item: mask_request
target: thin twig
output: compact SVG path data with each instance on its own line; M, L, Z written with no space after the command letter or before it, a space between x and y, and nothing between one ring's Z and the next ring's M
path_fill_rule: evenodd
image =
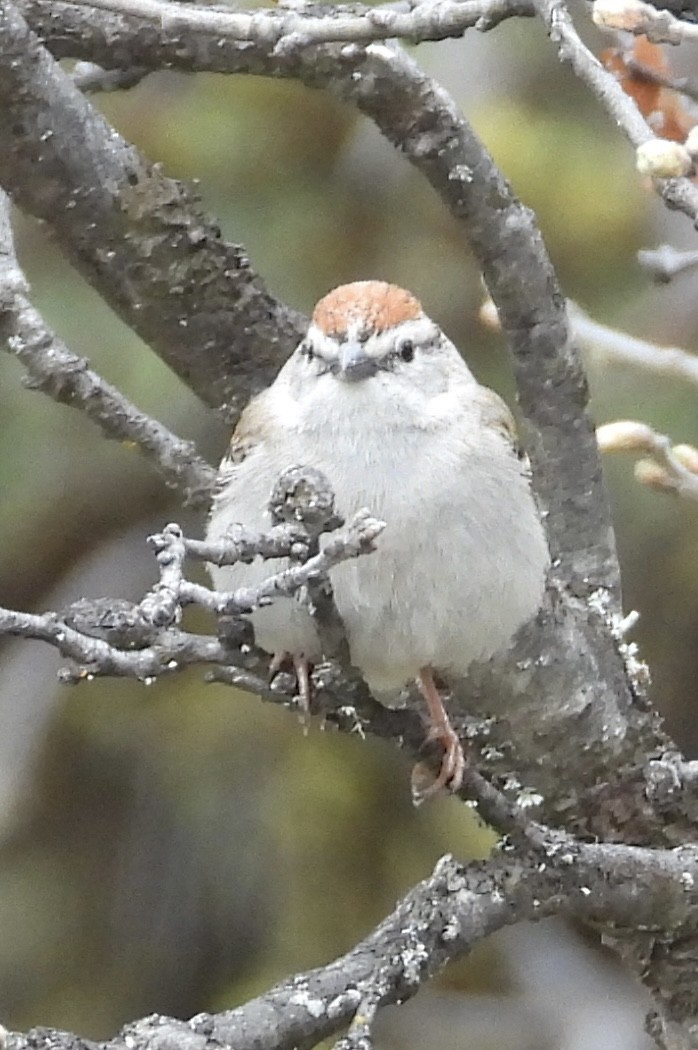
M181 595L184 582L184 563L186 555L186 543L181 529L176 523L171 523L160 533L148 537L148 543L155 552L160 573L160 580L142 600L140 604L141 613L147 621L157 626L171 626L179 621L181 614Z
M647 372L680 379L698 386L698 357L679 347L661 346L612 328L592 319L576 303L568 302L568 311L573 332L581 347L598 359L640 368Z
M335 498L328 479L321 471L305 467L293 467L283 473L275 486L270 502L271 519L275 524L301 522L309 541L309 548L300 555L292 553L291 560L304 560L319 553L321 535L344 524L335 509ZM330 575L325 574L310 576L301 596L313 620L325 659L336 660L347 670L351 665L350 650L343 621L335 602Z
M160 631L155 644L131 651L121 650L99 638L94 638L72 628L55 613L31 614L0 608L0 634L44 641L53 646L65 657L75 661L79 666L78 672L61 675L63 681L76 681L105 676L137 678L148 683L163 675L180 670L182 666L194 663L225 663L231 653L216 637L194 635L172 628Z
M229 566L240 562L249 563L257 557L268 559L290 557L303 561L308 555L308 536L306 530L300 526L288 523L271 527L267 532L259 532L248 528L240 524L232 524L227 531L225 541L219 542L205 541L185 538L184 542L187 555L220 566Z
M567 300L567 308L572 334L582 350L593 359L636 367L648 372L679 379L698 385L698 357L683 348L663 346L641 339L597 321L592 318L572 300ZM491 300L486 300L480 308L480 320L489 328L500 330L498 314Z
M161 572L160 580L139 605L119 613L118 637L129 636L129 649L123 650L106 639L115 625L99 623L93 633L86 633L89 616L88 602L80 610L82 631L54 613L39 615L0 609L0 633L42 640L56 647L63 655L76 661L85 670L78 673L77 678L99 675L110 675L152 679L190 663L230 663L231 652L223 639L192 635L174 628L183 605L196 604L217 615L227 617L247 613L280 597L291 597L315 577L325 575L337 564L373 551L384 524L362 511L357 513L345 529L330 536L323 549L300 565L294 565L270 576L255 587L242 587L233 592L217 592L184 579L183 566L187 545L178 525L170 525L153 539ZM146 644L139 648L137 640L139 628ZM161 628L154 636L149 625ZM104 619L102 603L99 607L99 619Z
M195 506L207 506L217 474L197 453L193 444L177 437L161 424L138 409L114 387L104 381L83 359L72 353L50 329L28 299L28 286L16 256L9 214L9 200L0 188L0 337L9 351L17 357L27 371L26 386L46 392L57 401L80 410L99 426L107 437L138 447L156 467L169 485L183 493L185 501Z
M638 260L641 265L650 271L658 282L667 283L674 277L683 272L698 267L698 250L679 251L671 245L665 244L654 250L642 250L638 252Z
M552 42L557 46L560 59L570 63L575 73L590 89L616 124L636 149L656 138L633 100L627 95L614 75L606 69L580 38L564 0L532 0L546 26ZM667 204L682 211L694 221L698 221L698 189L689 178L655 178L652 183Z
M202 585L182 580L179 589L179 597L182 604L196 604L217 615L238 615L267 604L279 597L291 597L315 577L323 576L339 563L372 552L375 548L375 541L385 527L384 523L372 517L365 509L357 513L344 530L331 536L321 551L300 565L293 565L271 576L255 587L242 587L232 592L221 592L212 590Z
M684 42L698 42L698 25L675 17L668 9L661 9L641 0L595 0L592 6L592 18L597 25L603 28L630 32L636 35L645 35L651 42L678 44Z
M640 460L635 466L635 476L641 483L694 501L698 500L698 449L688 445L673 446L668 436L658 433L646 424L634 421L617 421L600 426L596 431L600 449L605 452L628 452L639 453L653 458Z

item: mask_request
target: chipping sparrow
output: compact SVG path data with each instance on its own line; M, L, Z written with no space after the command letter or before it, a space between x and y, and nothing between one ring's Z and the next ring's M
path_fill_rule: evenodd
M326 474L335 492L338 511L348 517L364 506L388 524L373 555L337 565L331 572L335 600L345 626L353 663L378 695L394 692L416 676L428 706L432 737L442 742L445 752L440 773L430 791L459 787L464 767L463 751L442 704L431 670L464 676L473 661L487 659L507 645L518 628L540 609L549 555L541 523L531 492L525 462L517 455L513 416L497 394L478 384L456 349L411 294L383 281L364 281L337 288L317 303L307 334L273 382L243 412L223 462L208 528L208 540L222 540L232 522L262 530L270 524L267 505L275 481L291 465L313 466ZM312 618L300 602L280 600L251 614L257 642L272 653L292 655L298 665L321 656ZM215 588L223 590L258 583L269 573L269 565L260 562L209 568Z

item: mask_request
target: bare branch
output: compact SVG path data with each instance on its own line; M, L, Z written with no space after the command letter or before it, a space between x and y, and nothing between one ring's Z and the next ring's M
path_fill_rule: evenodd
M698 449L688 445L672 446L669 438L656 432L648 425L633 421L617 421L598 427L597 434L600 450L607 452L632 452L651 456L651 460L642 459L635 466L635 476L642 484L693 500L698 500Z
M403 3L382 5L374 8L360 5L322 7L319 15L317 4L299 5L293 9L257 9L252 12L209 8L189 3L175 3L170 0L72 0L79 6L125 16L161 26L166 33L213 34L223 39L250 42L282 51L289 46L294 47L301 39L304 46L336 42L368 42L390 38L403 38L413 43L461 36L469 27L490 28L507 18L534 15L531 0L441 0L412 7Z
M570 63L575 73L589 88L636 149L657 139L634 102L624 91L617 79L607 70L580 39L564 0L534 0L535 5L546 25L551 40L557 45L560 59ZM653 179L653 186L668 205L683 212L694 221L698 221L698 188L688 177Z
M78 89L84 93L110 92L132 88L142 81L150 71L141 67L131 67L126 69L106 70L94 63L86 62L77 62L72 71L72 79Z
M654 932L658 914L664 928L689 928L698 908L698 858L695 847L653 851L637 847L576 842L567 836L551 837L546 859L530 863L504 855L464 867L449 857L441 858L432 875L408 893L393 912L355 948L326 966L296 975L242 1006L216 1015L200 1014L187 1022L154 1015L133 1023L106 1044L90 1043L91 1050L119 1050L165 1046L180 1050L211 1050L222 1045L242 1050L306 1050L350 1024L349 1046L356 1046L362 1005L370 1004L371 1015L380 1008L410 998L449 962L462 957L487 936L510 923L559 913L606 922L649 924ZM7 1050L30 1050L40 1036L42 1045L53 1050L87 1050L87 1045L67 1034L45 1029L27 1034L7 1033Z
M148 162L112 129L33 34L11 2L0 5L0 184L20 207L45 221L56 231L60 245L78 269L116 311L204 401L214 406L229 405L231 415L272 374L303 333L302 320L268 294L241 247L224 243L217 225L202 212L194 195ZM113 48L109 66L119 59L119 48ZM26 128L41 129L37 137L24 133Z
M319 470L294 467L284 472L272 494L270 505L273 522L302 522L310 541L308 552L293 556L293 560L303 560L318 553L321 534L345 523L335 512L335 499L328 479ZM328 573L309 578L304 594L306 607L314 621L324 656L328 659L337 659L346 671L351 665L350 651L343 622L334 600L333 588Z
M104 599L93 603L83 601L62 617L52 613L33 615L0 608L0 633L46 640L80 665L76 679L97 675L116 675L150 679L192 663L230 664L233 655L229 638L223 632L217 639L191 635L177 629L184 605L196 604L219 617L234 618L282 597L291 597L303 588L325 579L334 565L372 552L384 525L364 510L357 513L345 529L332 533L320 550L316 540L321 532L337 529L338 521L333 511L334 499L326 479L317 473L294 468L284 473L272 496L272 506L280 501L302 509L304 499L314 516L314 533L305 526L305 542L299 542L299 524L278 525L258 543L269 558L293 552L303 560L271 575L255 587L242 587L231 593L218 592L184 578L184 565L187 554L202 558L214 553L225 564L252 558L254 535L241 528L233 530L228 550L222 542L214 546L185 539L179 525L171 524L148 540L156 553L161 579L137 606L117 602L112 609Z
M31 614L0 608L0 634L44 641L57 648L61 655L76 662L80 668L78 672L61 674L63 681L78 681L100 676L133 677L148 683L165 674L180 670L182 666L194 663L224 663L231 656L229 651L216 637L191 635L173 628L159 633L155 643L132 651L124 651L98 638L92 637L71 627L55 613ZM140 619L136 606L134 612L136 620Z
M217 473L197 453L193 444L180 439L155 420L140 411L114 387L104 381L84 360L71 352L46 325L41 316L28 299L28 288L15 254L7 197L0 188L0 337L10 352L15 354L27 371L26 385L47 393L57 401L78 409L99 425L106 437L136 445L156 467L171 487L179 489L188 504L207 507Z
M228 530L225 542L213 542L184 538L186 553L194 558L221 566L243 562L248 563L258 556L264 559L270 559L286 557L302 560L308 556L308 536L306 530L299 525L289 524L274 526L266 532L257 532L237 524Z
M679 251L670 245L666 244L654 250L642 250L638 252L638 260L642 266L649 270L658 282L667 283L675 276L688 270L698 267L698 251L694 250L686 251Z
M574 337L580 348L594 360L632 366L648 372L698 384L698 358L685 349L654 344L608 326L593 319L572 300L567 300L567 307L570 324ZM493 303L488 299L480 308L480 319L487 327L499 330L499 318Z
M603 28L630 32L636 35L645 35L654 43L664 43L678 44L682 42L698 42L698 25L675 17L669 10L658 8L641 0L596 0L592 5L592 16L594 23Z
M373 551L375 541L386 525L371 516L368 511L364 510L357 513L344 530L335 534L326 542L321 551L300 565L293 566L273 575L257 587L241 588L229 593L213 591L203 586L180 580L179 595L182 604L196 604L217 615L235 616L267 604L278 597L292 597L313 578L326 575L335 565ZM171 558L176 559L173 548L185 550L171 525L169 534L160 534L159 541L169 542ZM171 567L168 571L168 579L174 575Z
M684 380L698 386L698 357L681 348L657 345L612 328L592 319L576 304L568 301L568 310L573 332L581 347L589 352L594 358L639 368L646 372Z
M352 1022L361 1003L369 997L375 1008L408 999L450 960L464 955L488 934L524 916L553 910L553 905L533 903L542 878L529 872L512 879L505 864L491 872L479 864L465 870L448 856L439 862L432 876L410 891L391 915L353 949L327 966L294 976L243 1006L217 1015L201 1014L187 1022L154 1015L127 1026L118 1037L107 1044L91 1044L92 1050L124 1050L128 1046L142 1048L168 1045L176 1050L213 1050L214 1046L233 1046L238 1050L306 1050ZM43 1029L42 1044L56 1050L66 1050L66 1034ZM8 1032L6 1050L29 1050L31 1038Z

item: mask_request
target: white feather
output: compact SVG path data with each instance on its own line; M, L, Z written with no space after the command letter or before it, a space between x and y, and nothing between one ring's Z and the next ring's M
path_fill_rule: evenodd
M234 521L260 530L269 526L268 499L279 474L290 465L305 465L323 470L333 486L339 512L348 517L364 506L387 523L375 553L336 567L331 574L337 606L345 624L353 660L376 692L397 689L424 667L463 674L474 660L486 659L508 644L516 630L536 613L541 601L549 555L525 471L508 438L508 410L495 394L478 385L455 349L426 317L368 339L366 352L385 359L406 332L418 347L413 362L399 362L369 378L350 383L328 370L335 341L316 332L317 359L295 351L273 385L247 407L236 436L248 451L239 464L222 463L223 482L212 511L207 537L219 540ZM321 654L312 620L297 600L281 600L252 614L257 642L271 652L301 653L312 660ZM210 569L215 588L226 590L259 582L279 565L258 561L253 564Z

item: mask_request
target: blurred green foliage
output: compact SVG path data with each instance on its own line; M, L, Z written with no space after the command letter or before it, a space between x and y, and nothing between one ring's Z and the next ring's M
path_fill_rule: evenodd
M133 1016L154 1010L184 1015L237 1003L292 971L320 964L352 946L447 849L463 857L486 853L490 839L465 808L441 799L416 812L410 804L408 763L385 746L314 729L305 738L294 716L188 674L150 687L124 682L94 682L69 691L55 687L51 659L38 674L17 663L17 646L7 646L7 671L0 674L0 699L7 709L24 698L29 729L20 745L6 732L4 749L25 749L7 802L0 856L0 1000L6 1025L55 1024L102 1037ZM478 328L479 281L462 234L429 188L363 119L327 95L284 82L163 73L149 77L132 91L95 100L123 134L174 176L199 180L204 204L219 216L226 237L244 243L254 264L280 296L303 310L333 285L361 277L385 277L412 288L462 348L480 378L509 393L512 386L500 340ZM566 291L599 317L639 331L650 318L655 339L687 341L693 319L665 291L652 288L633 260L638 246L654 244L662 214L633 171L631 150L529 29L431 48L429 62L450 55L459 100L523 199L536 210ZM183 515L136 451L106 442L82 416L23 388L18 365L0 356L0 601L37 610L73 599L88 577L94 592L140 597L154 576L143 542L148 530ZM697 656L698 588L697 509L637 488L627 461L608 468L629 605L642 611L641 639L654 667L657 699L689 748L694 748L692 706ZM214 461L226 440L221 426L65 264L45 229L21 219L21 251L37 304L67 343L144 408L199 445ZM598 419L638 416L683 441L698 441L694 391L617 368L590 375ZM501 963L489 947L475 961L446 975L451 986L499 988L507 982ZM116 551L143 570L120 573ZM473 73L458 49L477 58Z

